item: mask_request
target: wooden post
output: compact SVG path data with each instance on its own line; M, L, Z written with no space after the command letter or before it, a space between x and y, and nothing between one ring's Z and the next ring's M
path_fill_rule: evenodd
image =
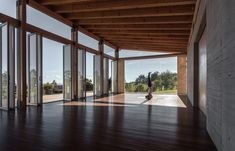
M71 76L72 82L72 100L74 100L78 99L78 71L78 53L76 45L78 42L78 28L75 24L72 28L71 33L71 39L73 42L72 47L71 45L72 51L71 55L72 63L72 72Z
M26 0L18 0L17 5L17 16L20 21L20 26L18 32L19 51L17 62L18 60L18 80L17 78L18 84L18 98L17 105L19 109L25 109L26 107L27 98L27 94L26 71L27 73L26 66L26 62L27 64L26 57L26 32L24 29L26 22Z

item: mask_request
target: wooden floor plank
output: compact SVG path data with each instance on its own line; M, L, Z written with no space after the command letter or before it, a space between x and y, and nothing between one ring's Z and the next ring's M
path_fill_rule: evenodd
M107 105L100 106L83 104L78 102L63 104L63 102L50 103L43 105L43 109L34 107L28 107L26 111L10 112L0 111L0 151L17 151L21 150L28 151L61 151L80 150L84 151L88 150L121 151L184 151L217 151L206 130L206 120L202 112L191 107L185 96L180 96L181 102L179 106L165 105L147 102L143 104L144 100L141 95L134 94L125 96L117 96L94 100L93 99L87 100L87 103L102 103ZM157 97L154 101L159 101Z

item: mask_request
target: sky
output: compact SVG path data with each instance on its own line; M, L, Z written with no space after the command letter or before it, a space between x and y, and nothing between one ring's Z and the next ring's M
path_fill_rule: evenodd
M43 83L51 82L55 79L57 83L63 84L63 44L44 38L43 39ZM168 70L172 72L177 72L177 65L176 61L177 61L175 57L171 58L151 59L146 60L130 61L125 61L125 71L126 75L125 78L126 82L134 81L136 77L141 74L145 74L145 75L149 72L153 72L157 71L162 72ZM31 24L40 28L45 29L49 31L64 37L70 39L71 35L71 31L70 27L42 13L28 6L27 7L27 23ZM0 13L8 15L15 18L16 7L15 6L16 0L0 0ZM97 50L98 48L98 41L87 36L79 31L78 35L79 35L78 39L79 43ZM120 57L143 56L162 54L162 53L149 52L133 51L122 50L119 55ZM86 65L87 63L86 72L87 78L94 80L93 79L93 54L87 53L86 58ZM114 50L111 48L105 45L105 53L114 56Z

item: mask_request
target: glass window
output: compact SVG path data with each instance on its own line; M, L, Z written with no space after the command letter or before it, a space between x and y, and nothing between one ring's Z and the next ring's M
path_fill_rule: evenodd
M8 44L8 40L7 25L2 25L2 27L0 27L0 46L1 46L0 51L1 59L0 66L1 64L0 86L0 103L0 107L7 108L8 108Z
M151 81L153 85L153 93L162 94L175 94L177 91L177 57L171 57L167 58L161 58L151 59L137 60L125 61L125 88L126 92L147 92L148 86L147 82L148 80L148 73L151 72Z
M112 48L106 45L104 45L104 53L113 57L115 57L115 49Z
M35 26L43 29L56 34L65 38L70 39L71 39L71 27L49 16L29 6L27 6L27 23L28 23Z
M0 13L4 14L11 17L16 18L16 1L18 0L0 0Z
M167 53L152 52L143 51L129 50L121 50L119 53L119 57L122 58L128 57L132 57L147 56L158 55L169 54Z
M64 59L64 66L63 64L64 70L64 99L67 100L71 100L71 47L70 45L66 45L65 47L64 45L63 56L64 54L63 58L64 57L63 61Z
M63 99L63 47L64 45L55 41L45 38L43 38L43 79L44 91L43 102L51 102L61 100ZM52 90L51 86L55 87ZM48 87L49 85L49 89Z
M81 32L78 32L78 43L79 43L86 46L96 50L98 51L98 43L100 43L96 40L86 35Z

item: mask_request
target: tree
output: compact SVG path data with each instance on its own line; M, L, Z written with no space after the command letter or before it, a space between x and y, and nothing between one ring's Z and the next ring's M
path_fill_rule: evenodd
M138 75L140 76L136 78L135 83L136 85L140 83L146 83L147 81L147 77L146 79L145 75L141 74L142 75Z

